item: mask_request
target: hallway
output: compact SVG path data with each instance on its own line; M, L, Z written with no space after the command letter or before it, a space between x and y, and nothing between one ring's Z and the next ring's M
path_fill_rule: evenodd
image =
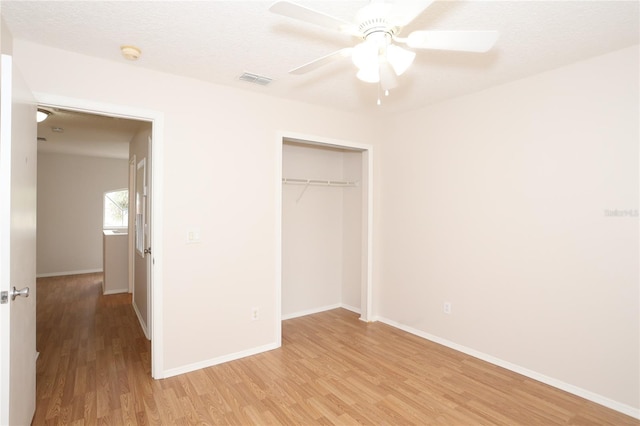
M131 294L121 294L102 296L102 273L43 278L37 279L37 349L40 353L37 365L37 402L33 424L73 424L78 421L82 424L93 424L99 419L110 424L122 423L122 418L131 417L134 425L135 413L144 412L143 395L152 395L151 386L160 384L150 379L150 342L145 338L131 305Z

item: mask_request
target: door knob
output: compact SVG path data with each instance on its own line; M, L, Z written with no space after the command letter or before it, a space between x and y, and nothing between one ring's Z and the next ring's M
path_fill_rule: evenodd
M10 292L11 299L13 302L17 296L28 297L29 295L29 287L26 287L22 289L18 290L17 290L15 286L14 286Z

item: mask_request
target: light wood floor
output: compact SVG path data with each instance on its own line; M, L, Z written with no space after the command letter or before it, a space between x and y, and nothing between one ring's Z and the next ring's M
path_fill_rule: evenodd
M364 324L353 313L340 309L283 322L283 348L165 380L151 380L150 375L150 345L142 333L130 303L130 295L101 296L101 274L82 275L39 279L37 285L37 345L40 355L37 366L37 407L33 425L75 424L134 425L162 424L313 425L317 424L418 425L436 424L447 425L542 425L565 424L596 425L640 425L639 421L524 377L379 323Z

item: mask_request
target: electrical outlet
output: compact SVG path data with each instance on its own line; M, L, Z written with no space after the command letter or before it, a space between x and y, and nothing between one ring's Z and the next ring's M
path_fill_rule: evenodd
M259 319L259 310L257 307L253 307L251 311L251 317L252 321L255 321Z
M443 307L443 312L446 314L451 314L452 307L450 302L444 302Z

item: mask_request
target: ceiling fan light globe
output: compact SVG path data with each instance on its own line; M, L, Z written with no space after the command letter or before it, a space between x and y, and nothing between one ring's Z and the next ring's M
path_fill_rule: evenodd
M415 58L416 54L415 52L409 51L398 46L394 45L388 45L386 54L387 60L391 65L398 76L403 74L410 66Z
M359 44L353 48L352 55L352 60L355 66L362 70L377 69L378 65L378 47L373 43L369 43L365 41Z
M37 123L39 123L47 119L51 112L40 109L37 109L36 117Z
M378 67L373 68L366 68L360 69L356 75L359 80L369 83L378 83L380 80Z

